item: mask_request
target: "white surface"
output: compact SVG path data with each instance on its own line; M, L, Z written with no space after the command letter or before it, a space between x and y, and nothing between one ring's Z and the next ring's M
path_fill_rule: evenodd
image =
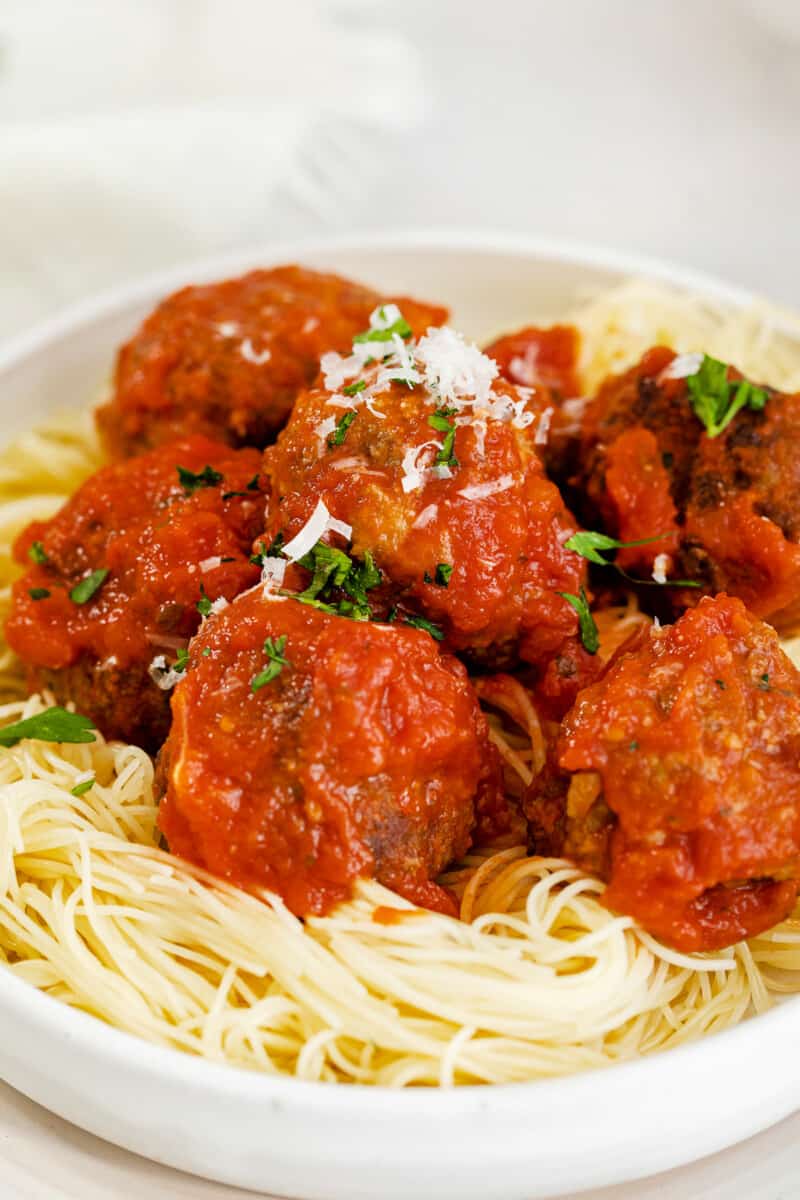
M252 1200L252 1193L195 1178L153 1164L101 1141L60 1120L0 1084L0 1151L2 1155L4 1200ZM797 1193L797 1146L800 1141L800 1113L729 1150L641 1182L582 1192L580 1200L795 1200ZM405 1200L427 1200L423 1178ZM557 1200L572 1200L564 1195Z
M635 1063L565 1079L509 1087L395 1092L306 1084L227 1069L136 1041L56 1002L0 972L0 1075L32 1097L98 1134L160 1160L226 1181L321 1200L404 1200L423 1193L426 1200L528 1200L575 1188L628 1179L708 1154L776 1121L800 1104L800 1084L791 1050L800 1032L800 997L723 1035ZM636 266L616 256L597 256L583 262L579 251L522 243L431 238L415 243L413 237L314 247L284 247L273 253L358 276L392 290L411 289L452 302L457 322L478 333L569 303L579 286L610 282ZM8 434L56 402L79 399L92 389L118 340L153 299L175 281L161 280L148 289L128 290L32 336L0 358L0 386L8 414ZM245 259L185 268L178 278L211 278L271 260L269 251ZM742 298L734 291L707 281L702 289L732 303ZM663 278L700 285L692 275L665 268Z

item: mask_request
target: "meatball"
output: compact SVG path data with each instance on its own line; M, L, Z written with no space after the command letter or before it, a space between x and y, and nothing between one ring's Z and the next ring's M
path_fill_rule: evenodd
M259 567L250 561L253 538L262 526L265 498L259 486L260 454L254 449L234 450L197 435L162 447L143 456L102 469L87 480L51 520L30 525L16 541L15 556L29 568L14 585L12 608L6 627L7 643L24 660L30 689L50 688L61 701L73 700L80 711L92 717L106 735L131 741L153 751L164 740L169 724L168 694L164 687L174 676L167 663L178 657L212 603L229 600L259 579Z
M497 365L447 327L432 331L416 344L404 324L405 335L380 342L381 328L373 328L370 342L354 342L354 354L346 360L335 354L323 357L324 383L302 394L279 441L265 453L264 468L273 490L267 539L291 539L306 525L320 500L332 516L351 529L353 551L360 559L369 553L390 586L382 592L399 616L413 614L431 624L446 647L482 665L547 662L577 631L576 613L560 593L579 593L586 564L563 544L577 529L556 488L546 477L537 450L543 419L533 400L497 377Z
M620 564L648 578L659 555L665 575L695 581L697 590L669 589L673 610L678 611L705 595L724 591L739 596L752 611L788 632L800 627L800 398L744 383L746 400L727 423L701 419L695 412L703 356L675 356L670 349L655 347L628 373L608 380L586 410L582 438L582 468L574 482L584 493L583 517L588 521L599 514L604 531L626 542L655 537L649 544L621 551ZM717 363L730 402L737 401L741 376Z
M549 436L539 449L550 473L556 479L565 479L574 467L573 458L578 417L583 407L578 370L580 346L580 334L574 326L556 325L546 328L530 326L499 338L486 347L485 353L497 363L503 378L520 387L535 389L538 403L546 412L549 407Z
M800 873L800 675L782 650L775 632L749 614L740 600L723 595L703 599L672 627L644 629L616 654L599 680L583 691L564 720L543 774L533 782L524 802L534 851L567 856L608 882L602 899L610 909L632 915L650 932L684 951L714 950L764 930L785 917L795 904Z
M285 423L298 391L312 382L318 371L320 353L332 347L346 347L352 337L367 325L369 315L381 298L367 288L337 276L322 274L293 265L269 270L256 270L242 277L211 285L186 287L162 301L118 355L112 399L97 411L98 426L107 450L114 457L127 457L188 433L202 433L235 446L254 445L262 449ZM446 318L446 309L403 300L408 319L419 331Z
M295 914L322 913L349 896L356 878L374 877L420 904L453 912L451 897L431 880L469 846L478 804L497 802L499 773L484 719L463 667L419 630L349 620L258 588L251 590L205 624L190 646L190 666L172 696L173 724L158 767L165 792L158 819L172 851L247 889L268 888L280 894Z

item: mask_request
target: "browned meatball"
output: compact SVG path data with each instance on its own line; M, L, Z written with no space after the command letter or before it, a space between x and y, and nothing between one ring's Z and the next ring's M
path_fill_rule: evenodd
M600 679L582 692L566 717L544 773L534 781L524 802L535 852L564 855L609 882L603 900L612 909L632 915L649 931L684 950L710 950L762 931L788 915L794 905L800 873L800 675L782 650L774 630L749 615L740 601L723 595L704 599L671 627L644 629L617 653Z
M336 276L290 266L254 271L242 277L210 285L186 287L162 302L118 354L113 397L96 414L104 445L113 457L125 457L195 431L235 446L252 445L263 448L286 422L298 390L311 383L318 371L321 352L344 346L364 327L381 298L368 288ZM408 318L419 331L444 319L447 310L403 299Z
M398 609L398 619L423 618L447 647L483 664L546 663L577 633L576 613L561 593L577 594L585 577L585 562L563 546L576 527L555 485L546 478L537 450L542 414L526 395L498 377L496 365L448 328L433 330L416 344L407 333L385 343L375 339L380 328L347 359L324 357L324 381L299 397L290 422L263 461L273 492L267 541L280 534L288 544L306 524L321 500L332 516L351 529L353 550L359 558L371 555L388 584L388 598Z
M190 665L172 698L174 721L159 767L166 791L159 819L172 851L244 887L276 890L295 913L324 912L349 895L357 877L374 877L420 904L454 912L452 900L432 880L469 846L478 808L499 803L499 772L484 720L463 667L419 630L344 619L289 598L276 597L255 587L207 622L190 647Z
M670 589L672 604L677 611L706 594L724 590L741 598L752 611L788 631L800 626L800 395L787 395L743 381L736 372L701 356L676 357L670 349L656 347L625 375L609 378L585 412L582 437L581 470L575 481L583 494L583 517L624 542L657 537L653 542L621 551L619 563L648 578L658 555L665 576L690 579L700 585L696 590ZM732 419L715 419L710 410L723 393Z
M169 665L175 662L212 602L228 600L259 579L259 568L250 561L253 537L262 526L265 497L259 486L259 453L249 449L237 451L195 435L142 456L104 469L88 479L52 520L31 524L19 538L14 552L29 569L14 586L12 610L6 626L7 642L25 662L30 688L49 687L60 700L73 700L109 737L119 737L153 750L162 742L169 724L168 692L159 686L172 678Z

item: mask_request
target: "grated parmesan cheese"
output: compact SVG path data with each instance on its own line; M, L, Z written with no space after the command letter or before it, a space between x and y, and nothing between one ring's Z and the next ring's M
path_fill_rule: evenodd
M166 658L163 654L154 657L148 668L148 674L155 684L162 690L170 690L179 682L183 674L167 664Z
M268 348L257 353L249 337L241 342L240 351L241 356L247 361L256 365L263 365L269 361L272 357L271 352Z
M332 517L323 500L319 499L310 518L299 532L283 549L283 553L289 561L297 561L309 553L321 538L329 531L338 533L348 541L352 535L352 530L351 526Z
M199 570L203 573L216 569L221 565L222 560L220 556L213 556L202 560L199 564Z
M546 445L548 441L551 423L554 412L553 407L548 407L541 413L534 438L534 443L538 445Z
M262 567L261 582L264 586L265 592L283 585L287 564L286 560L273 556L267 556L262 559Z
M659 380L682 379L692 376L700 370L705 355L698 353L688 353L677 356L668 366L663 369L659 376Z
M494 480L490 480L483 483L469 486L459 490L458 494L466 499L472 500L483 499L511 488L515 483L513 474L505 474Z
M656 556L653 563L652 578L657 584L665 584L667 581L667 573L670 563L670 556L664 552Z

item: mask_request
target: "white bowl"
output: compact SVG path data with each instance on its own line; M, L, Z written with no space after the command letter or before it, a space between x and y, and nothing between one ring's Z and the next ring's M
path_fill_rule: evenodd
M402 1091L298 1082L227 1068L147 1044L51 999L0 970L0 1077L43 1106L104 1139L165 1164L222 1182L308 1200L409 1200L528 1200L644 1176L714 1152L770 1125L800 1105L800 1082L795 1063L800 1033L800 997L728 1032L633 1063L562 1079L514 1085ZM195 265L108 294L18 340L0 353L0 401L7 438L29 426L56 406L87 402L107 374L114 350L158 298L183 283L220 278L257 266L292 261L341 272L388 290L399 290L452 304L455 324L481 338L571 303L585 286L606 286L635 273L681 285L737 307L749 302L746 293L686 271L616 254L510 237L410 234L284 245Z

